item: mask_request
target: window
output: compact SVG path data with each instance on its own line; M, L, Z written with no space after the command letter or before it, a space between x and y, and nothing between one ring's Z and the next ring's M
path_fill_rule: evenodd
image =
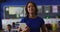
M23 6L7 6L9 7L5 7L5 12L4 10L5 15L4 18L7 19L18 19L25 16L25 7Z

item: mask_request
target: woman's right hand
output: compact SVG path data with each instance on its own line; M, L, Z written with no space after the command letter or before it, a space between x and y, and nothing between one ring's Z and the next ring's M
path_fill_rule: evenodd
M18 31L19 32L23 31L22 30L19 26Z
M28 26L24 28L23 32L30 32L30 28Z
M22 32L20 31L26 32L30 32L30 29L27 25L24 29L18 28L18 32Z

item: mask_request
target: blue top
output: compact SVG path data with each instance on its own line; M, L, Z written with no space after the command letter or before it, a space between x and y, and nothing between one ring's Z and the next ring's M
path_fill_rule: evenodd
M43 24L44 26L44 20L42 18L38 17L34 18L35 19L30 18L26 18L26 17L22 19L21 22L22 23L26 23L29 28L30 28L30 32L40 32L40 28Z
M13 28L11 29L17 29L16 25L12 26L14 25L10 26Z

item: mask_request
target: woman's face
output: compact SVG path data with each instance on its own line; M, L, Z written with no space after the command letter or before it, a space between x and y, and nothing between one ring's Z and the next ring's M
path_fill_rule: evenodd
M30 2L27 6L27 11L28 9L29 14L34 14L35 12L35 8L33 4L31 3Z

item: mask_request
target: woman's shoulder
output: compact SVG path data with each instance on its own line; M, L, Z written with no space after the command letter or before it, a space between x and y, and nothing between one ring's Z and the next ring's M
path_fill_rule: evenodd
M24 17L20 20L24 20L25 21L29 19L26 17Z
M25 17L22 18L23 20L28 18Z
M21 23L23 23L27 21L26 17L24 17L21 19Z
M37 18L39 19L43 19L43 18L38 16Z
M44 20L42 17L38 17L38 18L40 21L44 21Z
M22 20L28 20L30 18L24 17L23 16ZM43 18L38 16L37 17L36 19L40 19L43 20Z

